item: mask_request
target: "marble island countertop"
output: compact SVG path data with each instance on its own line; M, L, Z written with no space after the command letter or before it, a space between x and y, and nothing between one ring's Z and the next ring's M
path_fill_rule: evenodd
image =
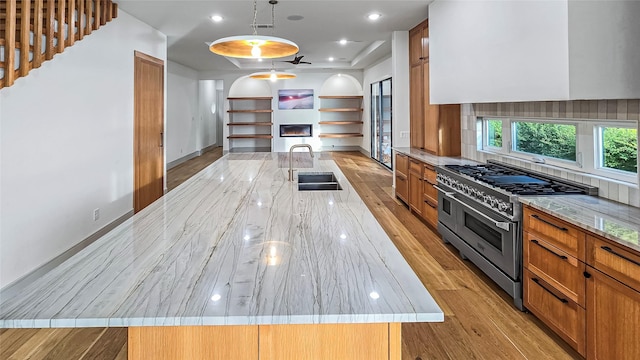
M290 324L444 321L443 313L350 184L333 161L316 157L310 167L298 171L328 171L336 173L343 191L297 191L297 182L287 182L286 158L278 154L257 154L228 154L12 297L0 296L0 327L63 327Z
M640 251L639 237L640 233L640 209L594 196L580 195L568 195L566 196L525 196L519 198L522 203L555 216L579 227L637 251Z

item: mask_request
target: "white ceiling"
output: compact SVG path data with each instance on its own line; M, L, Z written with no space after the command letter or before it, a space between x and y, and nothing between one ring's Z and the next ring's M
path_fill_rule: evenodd
M335 0L314 1L310 0L280 0L275 7L275 29L258 29L258 35L273 35L294 41L300 48L300 55L304 55L303 61L310 61L312 65L292 65L278 60L291 60L294 56L273 60L276 69L295 69L300 72L306 69L362 69L391 54L391 35L393 31L409 30L428 16L428 4L433 0L385 1L351 0L347 1ZM120 9L128 13L168 35L168 59L199 71L253 69L271 69L271 60L235 59L227 58L211 53L206 44L222 37L252 34L253 0L218 1L156 0L116 0ZM271 6L267 0L258 0L257 24L271 24ZM377 21L368 20L367 15L373 11L383 16ZM209 17L215 14L223 16L223 22L215 23ZM303 16L302 20L290 20L286 18L295 15ZM346 45L340 45L337 41L344 38L351 41ZM328 57L335 57L335 62L329 62Z

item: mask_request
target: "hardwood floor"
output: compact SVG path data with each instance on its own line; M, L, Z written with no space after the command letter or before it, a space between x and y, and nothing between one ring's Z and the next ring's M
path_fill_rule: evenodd
M222 147L216 147L202 154L202 155L182 163L168 170L167 171L167 190L170 191L215 161L222 157Z
M445 323L417 323L403 324L403 360L452 359L510 359L581 359L581 357L531 315L517 310L509 297L471 263L462 260L452 246L444 244L434 231L410 213L407 207L393 197L392 173L362 154L353 152L323 153L333 158L445 313ZM0 359L85 359L116 360L126 359L126 328L93 328L89 329L0 329ZM217 149L170 169L167 175L168 188L172 189L220 157L222 152L214 153Z

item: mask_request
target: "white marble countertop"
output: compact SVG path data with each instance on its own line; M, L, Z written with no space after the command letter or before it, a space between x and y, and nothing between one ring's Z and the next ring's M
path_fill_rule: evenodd
M417 160L436 166L449 165L465 165L469 164L474 165L479 163L476 161L459 157L445 157L433 155L416 148L404 147L393 147L393 150L406 155Z
M27 287L13 298L0 298L0 327L60 327L287 324L320 323L413 322L444 321L443 313L358 195L332 160L313 159L313 167L299 171L330 171L336 173L343 191L297 191L297 182L287 182L286 161L276 153L256 154L228 154Z
M522 203L555 216L588 231L604 237L617 243L640 252L639 236L640 232L640 209L598 197L583 195L568 195L566 196L543 196L531 197L523 196L518 198Z

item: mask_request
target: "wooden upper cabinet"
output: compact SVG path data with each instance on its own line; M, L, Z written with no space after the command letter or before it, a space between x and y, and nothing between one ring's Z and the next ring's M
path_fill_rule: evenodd
M449 105L430 105L430 65L429 34L428 19L409 31L410 93L410 146L422 149L437 156L459 156L461 152L460 108L459 104Z
M410 65L413 66L418 65L428 60L429 56L429 39L428 20L426 20L418 25L409 32L409 51Z

